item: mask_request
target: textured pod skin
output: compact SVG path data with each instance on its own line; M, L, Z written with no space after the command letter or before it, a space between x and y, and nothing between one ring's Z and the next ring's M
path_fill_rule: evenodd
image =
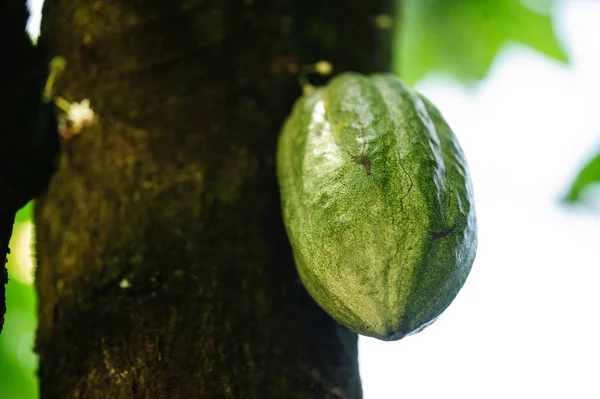
M434 321L450 304L466 280L476 254L476 221L472 187L464 154L453 133L439 112L429 101L406 86L396 76L385 74L366 76L354 73L345 73L333 78L328 85L300 98L284 126L278 143L277 166L284 221L298 270L304 285L317 303L337 321L357 333L385 340L395 340L419 331Z

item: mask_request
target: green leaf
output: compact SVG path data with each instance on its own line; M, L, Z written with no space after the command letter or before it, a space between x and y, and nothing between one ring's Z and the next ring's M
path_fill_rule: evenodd
M482 79L488 71L496 54L506 44L518 42L525 44L557 60L565 62L569 59L564 49L557 39L550 16L534 11L517 0L496 0L492 1L470 0L405 0L400 22L397 41L399 48L396 61L397 71L404 80L412 84L427 73L433 71L442 71L466 83Z
M585 189L594 184L600 183L600 153L583 167L574 181L569 191L563 199L565 203L574 203L580 201L583 193Z
M33 214L34 200L30 201L17 212L14 223L18 223L27 221L32 219L33 218Z
M21 283L14 279L10 279L6 291L7 311L4 329L0 337L0 399L18 398L23 399L35 399L39 397L36 370L38 366L38 359L33 350L35 333L37 325L37 310L35 290L34 286Z

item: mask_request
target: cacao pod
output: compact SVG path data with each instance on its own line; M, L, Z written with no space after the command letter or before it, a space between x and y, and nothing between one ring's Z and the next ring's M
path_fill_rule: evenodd
M432 323L449 305L465 282L476 254L476 221L472 188L466 160L458 141L438 110L427 99L409 88L397 77L387 74L363 75L348 72L333 78L328 84L300 97L283 127L277 147L277 170L281 196L283 219L301 280L313 299L335 320L357 333L385 340L396 340L421 330Z

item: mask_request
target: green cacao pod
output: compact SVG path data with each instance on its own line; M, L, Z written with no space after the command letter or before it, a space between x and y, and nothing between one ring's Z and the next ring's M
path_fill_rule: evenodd
M438 110L427 99L409 88L398 78L388 74L365 76L355 73L344 73L332 79L329 84L301 97L296 103L281 132L277 152L277 169L281 195L283 218L301 280L312 297L327 313L344 326L360 334L386 340L396 340L421 330L433 322L449 305L465 282L475 257L477 242L473 194L467 163L459 143Z

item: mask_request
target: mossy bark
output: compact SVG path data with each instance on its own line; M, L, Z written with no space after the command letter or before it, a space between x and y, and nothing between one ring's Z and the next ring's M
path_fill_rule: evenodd
M69 64L59 83L59 94L71 101L88 98L97 115L94 125L64 143L58 171L36 209L40 325L37 338L42 398L362 398L357 359L357 336L337 324L316 306L299 281L281 219L273 156L279 129L301 91L293 68L325 59L333 64L337 72L350 69L366 73L389 70L392 32L375 21L380 14L392 16L392 0L302 1L136 1L46 0L42 35Z

